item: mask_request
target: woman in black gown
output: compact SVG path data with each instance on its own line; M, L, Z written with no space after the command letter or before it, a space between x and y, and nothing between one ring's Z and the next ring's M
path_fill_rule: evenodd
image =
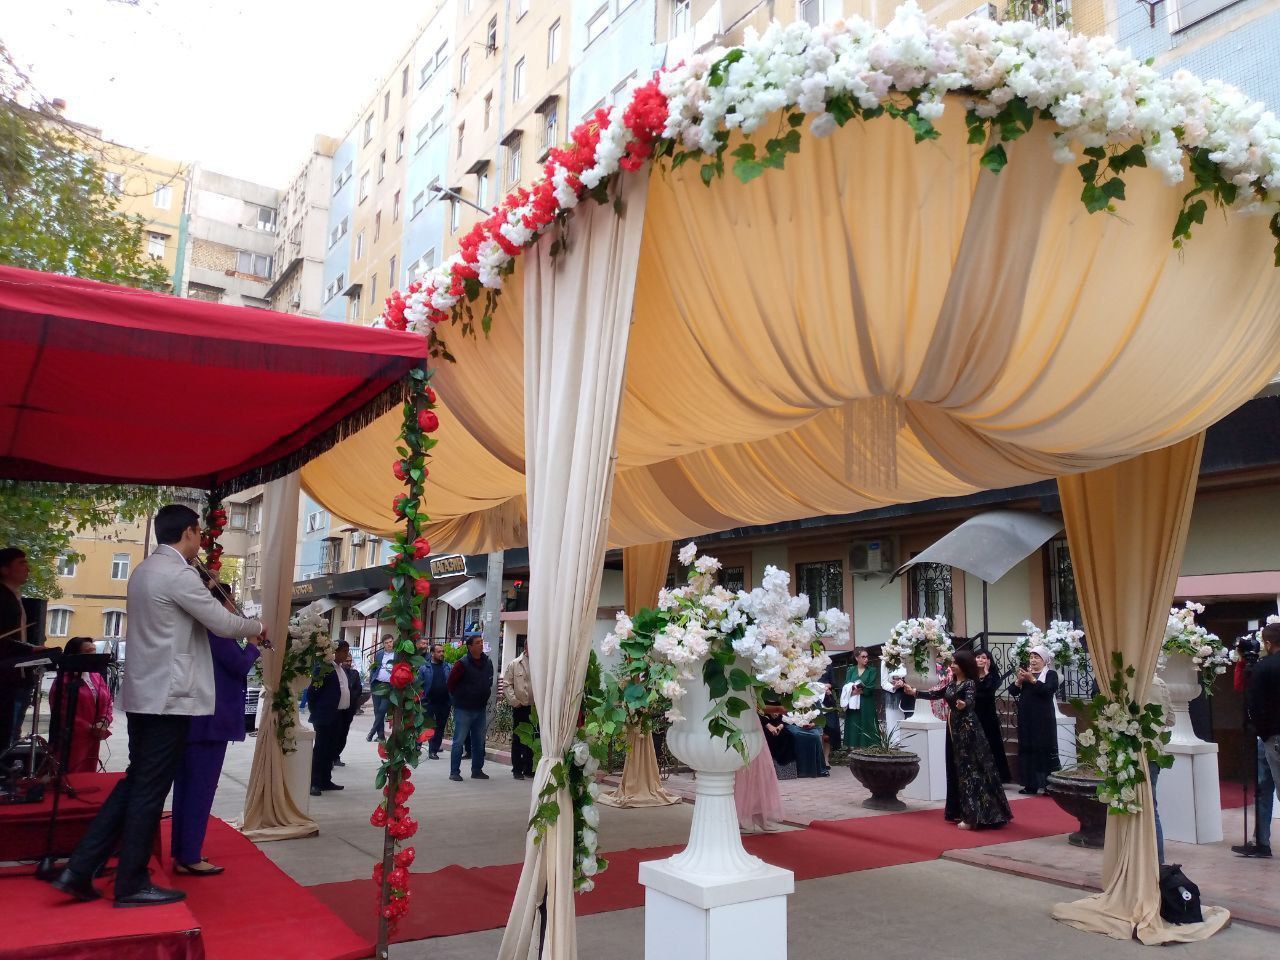
M1019 667L1014 681L1009 690L1010 694L1018 699L1019 763L1023 794L1035 794L1045 791L1048 776L1060 768L1057 743L1057 727L1053 702L1059 682L1056 672L1048 666L1049 654L1047 648L1037 647L1030 652L1030 668Z
M957 800L962 819L958 822L961 829L1000 828L1012 820L1012 813L997 772L988 743L976 715L976 678L978 671L973 651L962 650L957 652L951 666L951 678L942 691L922 691L903 685L906 692L920 699L944 699L949 708L948 725L953 744L958 792Z
M975 681L977 717L989 744L1001 782L1008 783L1012 778L1004 746L1002 731L996 704L996 699L1004 678L994 663L988 650L981 650L976 653L978 676Z

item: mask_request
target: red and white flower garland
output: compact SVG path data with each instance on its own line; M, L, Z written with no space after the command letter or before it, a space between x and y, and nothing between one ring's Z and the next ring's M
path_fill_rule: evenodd
M1007 161L1003 143L1020 137L1037 118L1055 121L1056 160L1069 164L1082 151L1083 202L1090 211L1111 210L1125 196L1122 175L1128 167L1151 165L1173 186L1191 174L1196 183L1173 230L1175 245L1188 238L1210 204L1271 217L1271 230L1280 242L1280 119L1230 85L1179 71L1166 78L1106 37L1083 37L1026 23L962 19L943 26L930 25L915 3L906 3L882 30L857 17L811 28L807 24L773 25L760 37L750 30L742 47L710 52L660 72L634 92L625 110L602 109L574 130L567 146L551 149L540 179L529 189L517 189L463 237L457 252L423 278L389 297L380 322L389 328L415 330L431 338L440 322L461 317L484 291L499 291L517 256L588 195L605 201L601 188L618 170L637 170L653 156L713 159L702 167L706 182L723 174L726 131L737 128L749 135L777 111L789 111L794 126L807 120L814 135L826 136L851 119L888 115L909 122L920 141L938 136L931 124L946 110L946 93L966 98L972 141L990 143L982 162L996 173ZM753 151L735 163L735 174L747 180L780 161L758 165Z

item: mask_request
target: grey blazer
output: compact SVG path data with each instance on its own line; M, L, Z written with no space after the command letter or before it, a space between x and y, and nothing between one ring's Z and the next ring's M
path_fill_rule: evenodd
M212 597L193 567L171 546L161 545L134 570L127 587L127 656L120 706L128 713L206 716L214 712L215 697L214 674L207 630L231 639L261 635L262 623L230 613Z

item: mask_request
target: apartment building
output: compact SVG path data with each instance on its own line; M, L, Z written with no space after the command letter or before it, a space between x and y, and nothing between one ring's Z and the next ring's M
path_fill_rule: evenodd
M60 646L72 637L87 636L97 639L123 639L127 634L126 593L128 577L145 556L146 521L134 524L118 524L98 530L81 531L71 543L80 559L63 558L58 562L57 574L62 596L48 603L45 635L51 643Z
M108 141L98 140L97 160L104 169L108 187L118 197L120 211L143 220L143 242L148 255L162 262L170 277L171 290L177 290L182 286L187 232L186 202L189 186L188 167L181 162L137 151Z
M331 137L316 135L307 159L282 193L272 258L273 275L266 295L272 310L316 318L321 316L324 267L327 248L328 219L334 155L340 142Z
M188 198L188 239L182 283L175 289L180 295L206 301L261 308L270 307L268 295L271 284L281 190L196 167L191 176Z

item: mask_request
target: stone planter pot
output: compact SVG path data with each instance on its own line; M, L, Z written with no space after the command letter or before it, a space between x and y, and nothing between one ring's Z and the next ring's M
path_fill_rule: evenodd
M903 751L892 753L883 753L864 750L851 750L848 765L853 776L867 789L871 792L871 796L863 801L863 806L870 809L896 811L905 810L907 805L897 797L898 793L915 779L920 769L920 758L914 753Z
M765 874L772 869L764 861L747 853L742 845L734 797L735 773L746 765L739 753L728 746L726 740L710 735L705 718L713 704L706 684L699 678L686 682L687 693L678 702L683 719L673 723L667 733L666 744L669 752L695 772L695 808L687 848L665 861L672 871L700 885ZM734 721L743 735L749 757L754 758L764 747L764 734L755 712L750 710Z
M1048 777L1047 792L1064 811L1077 819L1081 829L1068 835L1068 842L1076 846L1101 849L1104 845L1108 807L1097 798L1097 788L1102 781L1091 772L1077 768L1055 772Z
M1164 656L1164 664L1157 672L1167 687L1173 712L1174 725L1171 731L1171 743L1184 744L1201 744L1206 742L1196 736L1189 713L1189 703L1202 693L1198 671L1189 655L1181 653L1171 653Z
M929 691L938 685L940 681L935 668L930 671L921 672L916 669L913 662L906 663L907 673L904 679L905 683L918 691ZM916 726L944 727L946 723L934 714L932 708L932 701L916 699L914 713L909 718ZM937 652L931 649L930 653L931 657Z

